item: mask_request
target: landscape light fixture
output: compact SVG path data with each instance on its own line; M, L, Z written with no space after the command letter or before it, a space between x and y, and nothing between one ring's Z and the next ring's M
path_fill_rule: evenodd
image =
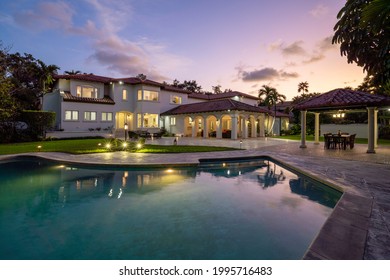
M125 142L127 140L127 136L128 124L126 123L124 124L125 136Z

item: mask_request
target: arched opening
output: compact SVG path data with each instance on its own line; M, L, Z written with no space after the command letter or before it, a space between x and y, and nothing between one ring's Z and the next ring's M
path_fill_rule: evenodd
M217 117L213 115L211 115L206 118L207 126L207 130L206 132L209 138L210 137L216 138L217 136Z
M194 123L195 135L192 136L199 137L203 137L204 129L204 118L202 116L198 116L194 118Z
M223 115L221 118L222 138L231 138L232 124L232 119L230 115Z
M186 116L184 119L184 136L187 137L192 137L192 124L193 120L190 116Z

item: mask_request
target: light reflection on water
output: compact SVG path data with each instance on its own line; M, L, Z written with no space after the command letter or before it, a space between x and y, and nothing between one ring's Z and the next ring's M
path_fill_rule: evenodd
M266 159L259 162L212 164L198 168L145 170L89 168L73 166L62 166L39 160L17 160L0 163L0 259L300 259L340 198L340 193L291 172Z

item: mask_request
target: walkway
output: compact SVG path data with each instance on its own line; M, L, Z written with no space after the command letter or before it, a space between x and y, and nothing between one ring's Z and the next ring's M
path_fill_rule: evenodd
M142 165L161 166L161 164L170 165L197 165L200 158L229 158L251 156L269 156L283 163L344 191L344 195L306 254L305 259L390 259L390 147L379 147L376 154L366 154L367 145L355 145L354 150L324 150L322 142L319 146L309 142L307 149L299 149L299 141L291 141L272 139L244 139L242 143L238 140L178 138L178 145L197 145L226 146L247 149L238 151L180 154L138 154L122 152L82 155L73 155L58 153L38 153L43 157L68 162L82 163L128 165ZM164 138L146 141L155 144L173 144L173 138ZM5 159L11 156L0 156L0 160Z

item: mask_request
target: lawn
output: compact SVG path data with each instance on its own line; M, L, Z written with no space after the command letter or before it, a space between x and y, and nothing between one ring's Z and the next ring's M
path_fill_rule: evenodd
M61 140L37 142L31 142L7 144L0 144L0 155L15 154L35 152L61 152L75 154L98 153L109 152L109 150L105 148L105 144L110 141L107 139L73 139L69 140ZM137 150L137 152L144 153L177 153L200 152L223 151L235 150L234 148L220 147L192 146L171 146L149 145L144 145L143 147Z
M289 140L296 140L300 141L301 137L300 135L288 135L286 136L273 136L272 138L284 139ZM355 141L356 144L367 144L368 142L368 140L363 138L356 138ZM378 139L378 144L381 145L390 145L390 140L386 139ZM314 137L313 135L309 135L306 137L306 141L314 141ZM321 136L320 139L321 142L323 142L325 137Z

